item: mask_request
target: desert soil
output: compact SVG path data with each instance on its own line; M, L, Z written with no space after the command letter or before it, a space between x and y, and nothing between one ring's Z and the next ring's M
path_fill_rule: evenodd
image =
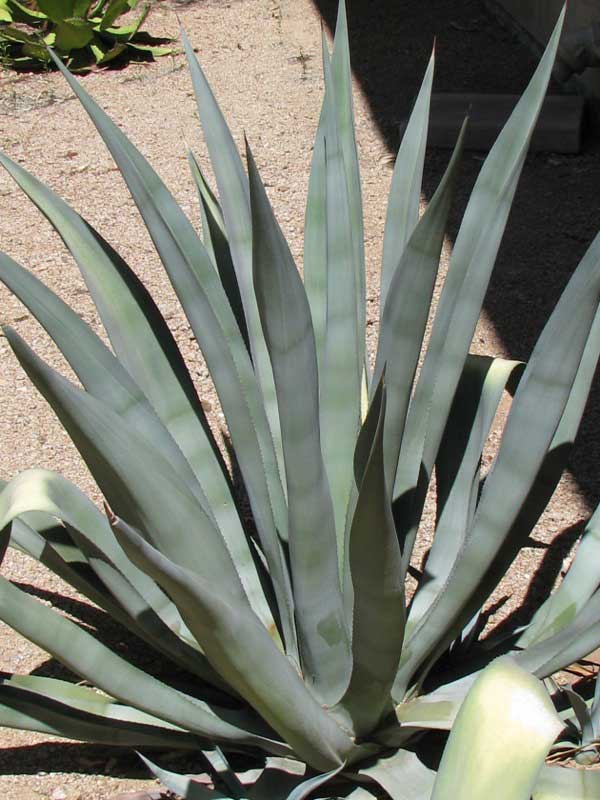
M302 249L303 211L312 143L321 101L320 25L333 19L334 1L313 4L310 0L199 0L188 2L157 0L145 27L153 33L178 38L180 24L186 29L238 141L247 133L281 224L299 261ZM383 220L398 126L410 105L426 64L433 39L437 35L438 69L436 91L520 92L536 62L521 43L497 25L476 0L394 3L357 2L349 2L358 139L362 170L368 256L370 345L374 339ZM2 150L66 199L123 254L157 298L188 359L216 425L222 420L204 365L196 352L185 321L119 175L84 112L58 74L16 75L0 72L0 129ZM526 359L545 318L599 224L600 155L598 145L589 137L580 156L539 154L528 157L518 198L474 347L479 352ZM83 78L83 84L147 156L195 223L200 223L195 192L187 170L186 145L208 164L183 55L179 52L150 64L131 64L124 69L92 73ZM159 790L128 752L66 742L43 735L0 729L0 793L8 800L104 800L122 792ZM510 598L499 618L516 608L525 596L534 604L541 589L560 577L583 519L598 500L597 398L594 394L571 471L563 481L553 503L497 596ZM1 477L8 479L28 467L43 467L63 473L98 500L98 491L69 440L18 366L1 338ZM78 272L54 233L4 173L0 175L0 246L74 306L84 319L99 329L98 320ZM2 572L44 603L78 616L120 652L143 664L148 657L120 639L106 619L33 561L9 551ZM56 676L67 674L54 660L0 624L0 670ZM46 360L66 371L63 362L24 308L2 289L0 318L15 327ZM445 260L452 250L453 231L484 155L467 152L463 173L464 182L445 247ZM432 150L425 178L424 203L434 187L449 154ZM554 555L546 554L546 542L559 538Z

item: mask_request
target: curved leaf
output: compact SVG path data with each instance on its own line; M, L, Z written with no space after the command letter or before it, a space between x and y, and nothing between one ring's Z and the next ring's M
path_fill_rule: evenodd
M299 756L317 769L330 769L343 763L354 746L352 741L316 701L288 660L278 651L264 628L248 606L234 603L217 591L206 581L172 562L149 544L130 526L115 517L112 522L118 539L130 558L155 579L173 597L190 629L201 644L210 662L217 670L290 745Z
M278 754L286 754L287 748L278 742L244 730L232 724L221 718L206 704L171 687L130 664L74 623L30 597L0 576L0 618L16 631L55 657L68 668L114 698L156 717L200 736L208 746L216 741L250 745Z
M6 337L33 383L48 401L88 465L106 499L115 510L123 514L175 561L216 582L225 581L229 593L245 604L247 599L229 553L216 529L194 497L179 480L165 459L125 425L114 412L49 368L13 331L6 329ZM201 548L202 541L211 543ZM181 534L174 537L173 530Z
M474 684L461 707L444 751L430 800L445 800L449 798L469 796L473 800L529 800L538 775L550 747L563 726L542 684L505 657L497 660L484 669Z
M100 708L96 702L85 703L81 699L74 703L73 698L66 697L61 692L57 698L47 685L44 690L31 691L30 685L22 686L13 679L20 676L7 680L0 680L0 726L35 731L61 737L102 744L130 747L154 747L195 750L203 743L200 738L175 728L171 729L162 721L127 706L121 706L107 699ZM102 697L91 690L86 690L97 698Z

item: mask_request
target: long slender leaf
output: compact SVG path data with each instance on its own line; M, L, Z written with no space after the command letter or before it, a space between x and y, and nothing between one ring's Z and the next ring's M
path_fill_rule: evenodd
M526 669L539 677L544 678L586 656L600 646L600 588L592 596L587 603L571 622L549 637L545 638L514 654L514 660Z
M303 263L304 283L310 308L315 340L319 376L323 375L327 313L327 174L325 142L325 134L328 124L329 103L326 92L323 101L312 156L305 214ZM322 40L323 69L330 69L330 58L324 34Z
M433 51L396 158L390 191L384 232L381 277L381 312L385 309L389 287L404 249L410 238L419 218L422 177L428 129L430 101L435 62L435 51Z
M358 775L368 777L375 782L386 791L388 795L396 800L429 800L435 777L435 772L429 767L413 752L409 750L401 749L391 755L379 758L374 765L360 770Z
M206 498L183 454L156 415L146 398L125 369L88 325L67 305L34 276L0 251L0 279L27 307L53 339L88 392L110 406L124 421L158 448L207 510L209 507Z
M240 157L228 127L185 33L182 37L197 103L198 111L219 191L226 229L244 310L253 363L257 376L272 437L271 447L275 450L279 470L284 481L282 447L276 396L269 358L262 331L252 279L252 231L248 184Z
M155 583L126 559L112 534L107 520L90 500L75 486L59 474L44 470L26 470L8 483L0 495L0 530L14 520L18 526L17 518L22 516L25 523L29 522L32 512L49 516L85 534L94 545L103 552L145 599L154 611L170 626L181 622L172 604ZM72 556L65 547L59 545L57 550L64 559L71 560ZM79 551L81 559L86 557Z
M212 256L238 325L247 347L249 348L248 334L241 295L233 262L221 209L205 178L195 157L192 152L188 150L188 163L197 188L200 204L203 227L204 242L207 250Z
M427 209L396 260L385 307L382 313L380 335L372 385L379 381L385 367L388 404L386 426L385 456L387 481L391 491L393 487L402 438L414 379L421 350L441 253L457 170L460 164L466 124L462 128L449 165Z
M210 475L219 471L214 456L217 449L211 435L189 373L170 331L147 290L119 255L65 202L17 164L0 154L0 162L19 186L36 205L57 231L76 260L96 305L117 357L146 395L192 466L202 485L210 485L217 480ZM66 318L68 312L54 302L54 330L59 334L58 323L76 325L75 321ZM93 347L88 334L85 346L100 359L100 344ZM71 364L79 375L84 369L84 359ZM64 335L57 343L67 353L68 336ZM84 334L83 323L80 323L79 337ZM14 278L11 290L16 291ZM46 327L53 320L47 317ZM46 303L50 303L46 289Z
M570 623L589 600L600 585L600 579L597 568L600 544L600 510L598 508L586 526L580 543L572 563L560 586L538 610L524 633L519 637L518 644L522 647L528 647L556 633Z
M361 419L361 391L364 366L360 341L365 336L357 316L357 303L358 289L356 284L355 251L353 246L348 182L340 138L335 87L329 63L324 60L327 104L325 139L327 245L327 298L323 369L320 379L320 418L323 453L333 501L339 547L341 551L346 522L348 505L353 484L352 459Z
M482 452L503 391L514 372L523 368L519 362L469 355L456 394L436 464L438 516L434 539L424 569L423 575L411 604L407 622L406 640L410 641L411 633L418 624L438 593L445 584L472 522L479 490L479 468Z
M88 561L82 554L79 561L64 560L58 551L66 548L58 543L58 550L53 546L64 529L54 521L54 527L45 528L43 536L21 519L14 519L11 528L11 544L39 561L109 614L114 619L169 658L192 673L217 685L223 685L216 674L208 666L203 656L190 645L188 635L181 641L181 628L177 628L177 619L170 628L153 608L109 562L105 555L102 561L113 580L107 588L94 573ZM168 598L164 597L164 606L160 609L164 617L169 606ZM75 546L69 545L70 550L75 550Z
M338 13L331 60L331 88L335 97L335 110L337 121L337 134L346 177L347 197L350 226L349 232L352 249L352 261L355 271L355 294L358 356L359 364L365 365L366 297L366 280L363 215L360 175L354 123L354 113L352 91L352 77L350 61L346 0L339 0Z
M222 792L215 788L210 788L199 781L194 780L193 776L187 775L182 775L166 769L153 762L141 753L137 753L150 771L167 789L185 800L235 800L235 796L233 797Z
M102 714L90 713L74 707L72 699L62 702L12 684L12 681L0 681L0 726L35 731L56 736L101 744L131 747L149 747L197 749L203 740L185 732L156 727L134 721L135 714L144 717L143 713L127 707L113 705L114 709L124 709L125 715L112 716L113 709L104 708Z
M346 628L338 567L338 556L334 512L322 455L319 425L319 391L316 354L310 311L302 283L288 246L275 218L249 147L247 153L253 228L254 276L258 305L274 375L280 417L287 488L289 523L288 529L290 561L303 672L325 704L333 705L340 699L348 684L351 662L349 636Z

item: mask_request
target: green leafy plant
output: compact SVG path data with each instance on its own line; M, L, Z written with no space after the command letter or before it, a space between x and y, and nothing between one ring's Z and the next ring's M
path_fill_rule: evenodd
M115 24L121 15L137 8L139 0L36 0L35 7L13 0L0 0L0 46L2 50L2 63L7 66L24 70L53 64L47 47L53 47L64 62L73 72L87 69L92 65L102 66L122 56L142 55L156 57L169 54L173 51L139 30L150 10L150 4L145 4L140 15L134 22L119 26Z
M83 629L0 577L0 618L97 688L35 676L6 676L0 685L0 723L88 741L200 752L216 789L146 761L163 782L184 797L277 797L389 795L396 799L598 797L600 774L541 766L546 752L563 727L540 681L598 646L599 583L593 519L564 584L540 608L529 626L501 639L481 635L482 608L527 539L558 482L580 421L600 350L600 236L594 240L554 310L527 365L468 352L558 44L562 15L537 70L482 168L463 218L429 337L425 333L465 128L438 189L419 219L419 202L433 69L432 57L396 160L382 252L380 333L372 369L365 348L365 277L360 183L355 142L346 15L341 3L332 56L324 43L325 95L313 154L307 203L302 280L270 205L248 145L246 170L208 84L185 37L190 72L220 198L213 193L196 159L189 154L202 212L203 242L150 165L56 58L57 63L110 150L133 196L191 326L217 391L251 514L244 514L186 365L153 299L119 254L60 198L4 155L0 162L59 233L83 274L111 343L110 350L76 313L8 255L0 254L0 278L49 332L80 380L81 389L50 369L10 327L4 332L18 360L67 430L107 500L104 514L63 476L34 469L12 478L0 495L0 540L38 559L173 664L166 682L134 666ZM428 489L435 473L437 495L435 537L415 592L408 602L405 585ZM482 452L506 387L515 393L494 464L483 477ZM432 739L452 729L437 775L432 766ZM180 685L175 667L194 677Z

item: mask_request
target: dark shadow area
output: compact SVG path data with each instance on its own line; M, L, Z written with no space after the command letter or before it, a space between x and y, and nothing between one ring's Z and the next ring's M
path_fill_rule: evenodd
M414 0L347 0L351 55L354 75L367 98L392 159L399 145L399 124L408 115L436 40L436 75L433 92L456 92L521 94L538 61L514 34L504 29L485 9L479 0L431 0L425 3ZM511 358L527 359L540 332L568 280L600 226L600 142L587 139L580 155L532 154L527 158L484 308ZM600 410L600 392L597 386L592 392L578 441L571 458L571 469L591 507L600 500L600 484L597 467L600 454L600 438L597 433ZM450 221L449 236L454 240L469 195L485 154L469 151L465 153L458 193ZM449 151L429 149L425 165L424 190L426 198L431 197L449 157ZM333 31L338 0L314 0L327 26ZM558 93L557 86L550 86L550 92ZM485 351L485 342L477 342Z
M551 546L531 539L529 546L545 550L540 563L528 584L527 592L520 606L500 623L489 635L491 640L508 634L521 626L527 625L535 612L547 598L550 590L554 585L562 570L564 561L583 532L584 524L576 524L563 531L553 539Z
M148 777L148 772L144 765L131 749L90 744L55 742L18 747L0 748L0 775L33 775L49 770L49 764L53 772L64 772L94 775L110 775L121 778L143 779Z

